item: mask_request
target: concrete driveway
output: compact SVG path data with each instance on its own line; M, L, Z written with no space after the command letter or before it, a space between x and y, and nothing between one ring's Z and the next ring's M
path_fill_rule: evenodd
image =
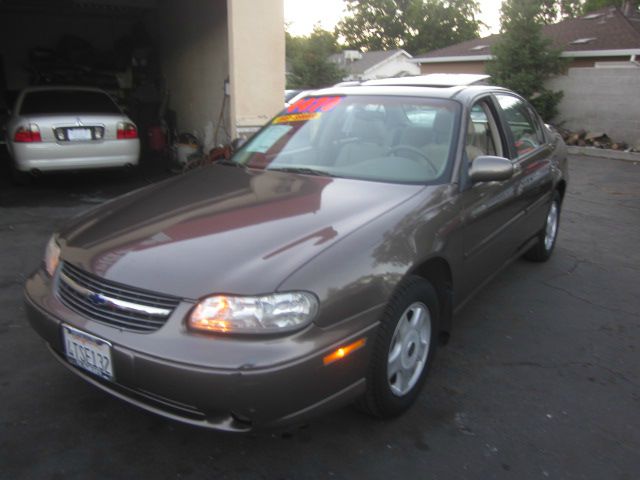
M62 220L109 197L144 183L144 178L124 181L116 176L93 175L19 189L0 183L0 475L8 479L133 478L352 479L356 478L495 479L638 479L640 468L640 164L575 156L571 161L571 181L564 207L558 246L553 258L546 265L518 261L502 273L456 317L451 344L441 349L424 392L411 412L395 421L377 422L349 408L317 419L304 429L245 436L214 433L181 425L151 415L116 400L76 378L53 359L26 321L20 293L25 276L38 265L48 235Z

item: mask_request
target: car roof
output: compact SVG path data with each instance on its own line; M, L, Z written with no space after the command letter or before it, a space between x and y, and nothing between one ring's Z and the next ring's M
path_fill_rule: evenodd
M457 100L463 102L470 100L483 93L500 92L509 92L509 90L500 87L490 86L478 86L432 87L400 86L361 86L336 87L332 87L311 92L308 96L349 95L365 95L406 96Z
M437 73L427 75L379 79L369 80L362 83L364 85L395 86L411 86L434 87L448 87L459 86L482 85L487 85L490 76L482 74L453 74Z
M483 93L498 92L511 92L505 88L494 86L488 84L489 75L457 74L433 74L421 76L380 79L361 82L343 82L331 87L314 91L304 96L347 95L373 95L412 96L447 99L456 99L463 102L474 98Z

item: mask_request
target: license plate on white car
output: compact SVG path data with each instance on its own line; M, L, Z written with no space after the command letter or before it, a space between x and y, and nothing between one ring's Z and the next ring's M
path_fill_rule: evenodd
M72 364L104 379L112 381L114 377L111 354L111 344L104 340L66 325L63 325L63 334L66 358Z
M92 134L91 129L87 128L71 128L67 130L67 137L69 141L75 141L92 140Z

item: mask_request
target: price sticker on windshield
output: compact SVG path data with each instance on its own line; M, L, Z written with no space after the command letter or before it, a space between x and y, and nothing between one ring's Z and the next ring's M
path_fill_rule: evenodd
M307 97L299 100L287 108L284 115L279 116L274 119L272 123L276 124L294 122L304 122L316 119L320 117L322 113L327 112L335 108L341 101L343 97L333 96L327 96L325 97Z
M276 124L292 122L301 122L315 119L319 117L321 113L302 113L300 114L283 115L274 119L272 123Z
M335 96L326 96L322 97L304 97L288 107L286 111L290 114L315 113L327 112L333 109L341 102L343 97Z

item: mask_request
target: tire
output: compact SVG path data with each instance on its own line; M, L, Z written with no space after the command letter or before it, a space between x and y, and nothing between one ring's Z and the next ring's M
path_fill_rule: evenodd
M538 235L538 240L536 244L524 254L524 258L530 261L539 262L545 262L550 258L553 252L556 242L559 224L560 220L561 202L560 194L556 191L554 194L553 199L546 218L544 226Z
M371 362L366 378L367 390L356 405L366 413L379 418L393 418L403 413L413 405L423 386L438 343L439 305L437 293L430 283L419 277L412 276L402 283L395 292L385 309L373 350ZM388 370L393 363L396 373Z

